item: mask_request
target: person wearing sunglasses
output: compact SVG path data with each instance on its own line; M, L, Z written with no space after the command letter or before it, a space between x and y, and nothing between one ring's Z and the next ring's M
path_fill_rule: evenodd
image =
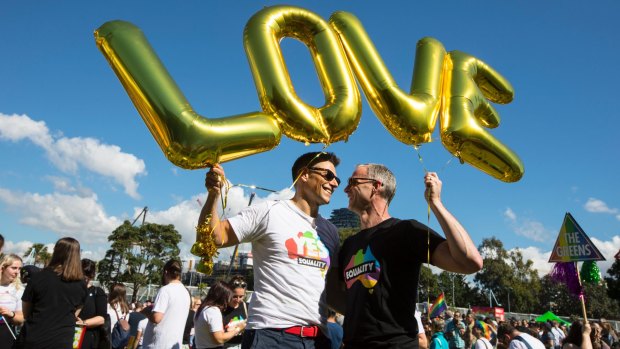
M214 165L206 175L205 185L208 191L208 196L199 218L198 225L208 224L212 228L216 244L222 248L244 242L251 242L254 262L254 290L248 313L247 327L243 335L242 348L330 348L326 322L327 308L325 286L326 277L337 261L339 239L336 227L319 215L319 207L329 203L332 195L340 183L335 170L340 161L334 153L314 152L303 154L292 165L292 179L296 190L291 200L267 201L245 208L236 216L220 221L216 207L221 195L221 188L224 169L219 165Z
M346 348L418 348L418 325L414 316L421 265L430 257L430 263L444 270L466 274L477 272L482 268L482 259L466 230L443 205L440 197L442 184L435 172L424 175L425 199L445 234L445 239L425 225L415 220L400 220L390 216L389 206L396 189L396 180L389 168L379 164L363 164L356 167L344 190L349 200L348 208L360 216L361 231L346 239L341 247L338 260L340 283L344 291L345 309L335 309L345 314L343 342ZM419 205L418 212L426 212L426 206Z
M245 324L248 317L247 303L245 301L247 283L242 275L235 275L230 279L228 283L231 287L233 291L232 298L227 307L222 313L224 327L227 332L229 328L233 328L240 325L241 323ZM241 348L242 340L242 336L236 336L224 344L224 348L239 349Z

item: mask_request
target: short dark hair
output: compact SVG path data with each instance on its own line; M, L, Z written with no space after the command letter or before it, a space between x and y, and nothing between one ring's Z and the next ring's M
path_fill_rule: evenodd
M298 176L300 171L304 168L306 168L320 162L327 161L331 162L335 167L339 165L340 160L334 153L330 152L310 152L304 154L297 158L292 167L292 180L295 181Z
M500 338L504 337L504 335L506 335L511 336L514 331L516 330L513 326L508 323L503 322L503 323L500 324L497 329L497 337Z
M82 259L81 261L82 269L84 276L90 278L88 279L93 280L96 274L96 263L93 261L89 259Z
M181 276L182 270L182 266L180 261L175 259L172 259L167 262L166 263L163 268L163 272L173 279L177 279Z

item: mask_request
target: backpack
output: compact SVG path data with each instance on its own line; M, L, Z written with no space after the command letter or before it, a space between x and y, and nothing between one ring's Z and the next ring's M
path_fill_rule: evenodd
M130 336L130 326L128 322L125 318L120 318L115 308L113 306L117 319L117 321L114 326L111 333L111 344L113 349L121 349L125 347L128 343Z

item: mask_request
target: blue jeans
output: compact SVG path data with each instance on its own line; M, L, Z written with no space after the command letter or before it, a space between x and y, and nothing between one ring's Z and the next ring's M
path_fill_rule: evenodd
M295 349L331 349L331 343L329 338L323 335L316 337L302 337L284 332L283 330L273 329L262 329L258 330L246 330L243 335L242 349L272 349L276 348Z

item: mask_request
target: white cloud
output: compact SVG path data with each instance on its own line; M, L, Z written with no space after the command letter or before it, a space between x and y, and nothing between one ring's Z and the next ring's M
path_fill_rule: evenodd
M504 212L504 214L510 221L515 222L517 218L515 213L514 212L511 208L507 208Z
M52 137L44 121L34 121L26 115L7 115L0 113L0 140L6 140L16 142L27 139L44 149L49 159L57 168L66 173L75 174L80 167L112 179L123 186L126 194L134 198L140 198L137 191L138 185L136 180L137 176L146 174L144 161L131 154L122 152L120 146L103 144L99 140L92 138L82 138Z
M552 251L541 251L538 247L534 247L530 246L525 248L517 248L522 253L524 260L532 260L533 264L533 268L538 270L538 275L542 277L550 272L552 267L553 267L553 263L549 263L548 261ZM513 249L509 251L513 251L517 249Z
M49 148L53 142L52 138L47 127L43 121L35 121L24 115L7 115L0 113L0 139L3 139L15 142L21 141L23 139L27 139L44 148Z
M64 177L52 176L46 176L45 179L52 183L55 191L63 193L75 193L81 196L92 196L93 192L91 189L78 184L77 187L72 184L70 179Z
M511 228L516 234L527 238L531 240L539 242L543 242L547 240L550 235L550 231L545 228L543 224L537 221L526 218L520 218L511 208L507 208L504 212L504 215L511 226Z
M596 238L591 238L591 240L606 260L604 261L596 261L603 277L607 276L607 271L615 261L614 256L620 249L620 236L617 235L612 237L611 241L602 241ZM550 272L554 265L554 263L548 263L552 251L541 251L538 247L531 247L519 248L525 260L532 260L534 268L538 270L538 274L542 277ZM517 250L515 248L509 251Z
M596 213L601 213L615 215L616 219L620 220L620 213L619 215L620 210L617 208L610 208L604 201L594 198L589 198L587 202L584 204L584 208L587 212Z
M20 256L23 256L28 249L29 248L33 245L33 242L29 241L24 241L14 242L10 240L6 240L3 250L3 253L9 253L16 254ZM6 239L6 235L5 238Z
M56 233L60 236L69 235L74 237L82 243L100 243L106 241L108 234L123 222L114 216L107 216L96 195L84 196L61 194L62 193L45 194L16 192L0 187L0 201L4 203L19 216L20 223Z
M149 210L145 221L160 224L173 224L178 232L182 235L181 250L181 255L190 255L189 250L195 241L195 229L202 206L206 201L206 194L198 194L187 200L182 201L173 206L161 211L155 211ZM251 194L247 194L241 187L234 187L229 190L226 200L227 206L223 217L230 217L237 214L244 208L248 206ZM291 198L293 193L290 189L286 188L278 192L271 193L265 197L260 197L261 193L257 191L257 194L252 201L252 205L268 200L278 200ZM225 260L230 258L233 247L220 250L219 259ZM239 248L240 251L250 251L249 244L242 244ZM134 212L134 217L139 214L142 208L135 208ZM221 212L221 200L218 204L218 212Z
M603 276L603 277L607 276L607 270L611 267L615 260L614 255L620 251L620 236L616 235L617 236L612 237L611 241L602 241L594 237L589 237L593 244L594 243L601 253L606 260L604 261L597 261L597 264L599 267Z

